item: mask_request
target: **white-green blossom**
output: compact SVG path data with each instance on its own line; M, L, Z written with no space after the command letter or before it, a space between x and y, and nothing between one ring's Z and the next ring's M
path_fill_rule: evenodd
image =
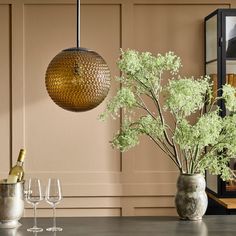
M220 176L224 181L228 180L232 178L232 173L228 165L230 158L227 156L225 156L215 152L213 152L208 153L199 161L198 170L204 175L206 170L210 172L211 174L216 175L220 175Z
M132 125L127 119L124 123L124 124L120 131L115 135L112 141L112 146L117 148L121 151L123 152L128 150L133 147L135 147L138 143L139 145L139 136L140 132L139 131L136 127L132 127Z
M153 138L156 139L160 139L162 140L164 136L164 128L162 123L161 122L159 117L155 119L150 115L148 115L140 118L138 122L138 126L140 133L149 135Z
M226 108L231 112L236 112L236 98L235 96L236 92L236 88L233 87L229 84L227 84L223 86L223 94L222 96L225 101Z
M227 150L227 154L232 157L235 156L236 150L236 114L232 114L232 115L224 117L223 120L222 124L222 128L218 142L217 148L219 153L220 152Z
M149 93L151 89L157 94L161 87L161 76L164 71L168 71L172 74L176 74L181 66L181 62L180 58L176 56L173 52L169 52L164 55L158 54L156 57L149 52L138 52L134 50L127 50L121 54L122 58L119 60L118 65L123 74L122 80L124 84L130 87L134 85L136 90L140 93L147 92Z
M156 140L160 139L161 140L162 140L164 136L163 134L164 128L161 122L158 118L156 119L149 115L141 117L139 120L132 122L130 118L131 117L126 117L125 121L124 119L124 124L120 132L117 133L113 139L112 143L113 147L115 147L121 150L122 152L127 150L135 146L139 143L139 137L141 134L145 134Z
M141 68L141 61L139 57L139 52L138 52L134 50L129 50L125 51L122 51L121 56L122 57L121 60L118 61L118 65L121 71L127 74L131 74L132 75L138 72Z
M192 127L186 119L182 119L178 121L174 135L174 139L179 145L181 149L185 149L188 150L193 148L193 146L195 146L193 134L193 129Z
M168 52L164 55L158 54L157 57L157 63L159 70L159 71L163 72L166 71L170 71L170 73L174 75L178 73L180 68L181 66L182 68L181 61L180 57L176 56L173 52Z
M139 143L138 136L138 132L134 129L126 129L117 134L114 138L112 142L113 147L115 147L119 149L123 152L126 151L135 146Z
M120 108L126 108L131 109L134 105L135 107L136 101L135 96L133 92L128 88L124 87L118 91L116 96L109 102L105 111L100 115L100 119L103 120L105 120L110 114L114 117L119 115L119 113L118 113Z
M203 148L209 146L214 145L218 143L220 133L222 129L222 118L219 116L218 111L214 111L216 112L205 113L202 117L201 116L195 125L193 127L193 133L195 145L199 145L199 148Z
M178 118L189 116L191 114L195 112L203 107L205 103L205 97L207 93L209 90L210 86L208 78L195 79L193 78L180 78L176 80L169 80L169 83L165 89L167 95L165 108L170 110L170 112Z

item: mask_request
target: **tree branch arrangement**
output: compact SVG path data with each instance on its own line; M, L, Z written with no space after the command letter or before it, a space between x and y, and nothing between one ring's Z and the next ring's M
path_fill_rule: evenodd
M223 180L232 179L232 172L228 165L230 159L236 156L236 110L236 89L229 85L224 85L222 89L222 96L214 99L212 95L212 84L208 76L197 78L189 77L191 78L182 77L178 75L181 64L181 59L172 52L169 52L164 55L159 54L155 56L148 52L140 52L133 50L121 51L121 57L118 62L118 66L122 73L121 77L117 78L118 82L121 83L121 87L117 93L108 103L105 111L100 115L100 119L104 120L109 116L115 118L119 117L121 108L123 113L123 120L121 129L115 135L111 142L113 147L120 149L123 152L139 144L139 137L144 134L161 149L174 163L181 173L192 174L199 173L203 173L207 170L213 174L220 175ZM230 114L222 118L219 113L219 107L215 104L223 98L226 107ZM163 79L164 76L169 76L168 82L164 86ZM173 124L168 122L166 116L172 116ZM190 116L195 116L195 122L191 122Z

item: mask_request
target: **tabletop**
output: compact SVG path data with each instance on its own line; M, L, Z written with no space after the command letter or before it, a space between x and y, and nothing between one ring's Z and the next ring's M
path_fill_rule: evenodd
M227 236L236 235L236 215L223 215L219 216L215 215L204 216L203 221L186 221L180 220L176 217L77 217L57 218L57 225L63 228L63 232L47 232L45 229L51 226L52 222L52 218L38 218L38 226L44 228L44 231L37 234L27 232L27 228L33 227L33 218L23 218L19 221L23 225L16 229L0 229L0 236L55 236L130 236L203 236L223 236L221 235Z

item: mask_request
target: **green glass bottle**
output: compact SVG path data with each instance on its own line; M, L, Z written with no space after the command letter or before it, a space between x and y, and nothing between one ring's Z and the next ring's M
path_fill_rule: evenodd
M7 184L8 183L20 182L23 181L24 177L24 171L23 166L25 157L25 153L26 153L25 149L21 149L19 153L19 154L16 165L12 167L10 171L9 170L9 175L7 180Z

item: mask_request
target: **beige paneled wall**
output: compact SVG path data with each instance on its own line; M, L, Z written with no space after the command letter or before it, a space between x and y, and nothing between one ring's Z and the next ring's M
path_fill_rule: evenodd
M76 36L76 24L75 6L70 4L66 5L59 4L39 5L25 5L24 15L25 71L25 141L29 158L26 164L26 168L29 175L40 175L43 179L47 179L53 171L53 176L61 176L64 184L64 194L67 196L80 196L99 195L102 188L104 194L115 195L114 191L111 185L119 183L119 179L116 174L120 172L120 155L118 151L115 151L108 145L109 139L114 131L119 128L119 121L107 124L98 122L97 118L104 108L105 103L90 112L78 113L74 113L63 110L54 104L49 98L45 89L44 76L47 66L52 58L63 49L70 47L74 47ZM82 41L81 46L85 45L89 48L94 49L102 55L107 61L113 76L119 73L114 65L119 52L120 44L120 5L82 5L81 12L83 12L81 20L82 22L81 29ZM117 85L113 84L111 94L114 94Z
M1 33L0 42L1 40L0 47L0 96L1 100L0 105L0 131L1 155L0 174L5 176L9 169L10 163L10 128L11 130L10 122L10 118L11 114L10 109L10 103L11 97L10 99L11 90L10 92L11 76L11 65L10 61L11 57L11 45L10 26L11 28L10 21L10 5L6 4L2 4L4 5L0 5L0 25Z
M220 4L209 5L205 4L175 4L161 5L155 4L151 5L143 4L134 5L134 30L135 40L134 44L136 49L147 51L151 51L155 53L161 52L162 53L169 51L173 51L181 57L183 65L181 72L186 75L202 75L204 71L204 65L203 61L204 57L203 42L204 37L203 18L217 8L228 8L229 4ZM145 26L149 25L149 27Z
M47 66L52 58L63 49L75 46L76 36L76 13L74 0L0 0L0 26L1 31L0 44L1 51L0 55L1 83L0 90L2 96L0 107L1 116L0 137L2 149L0 172L2 178L8 170L10 161L15 162L18 150L23 146L27 149L26 170L26 177L36 176L42 179L45 187L46 182L49 177L58 177L62 180L64 200L59 206L58 215L69 216L92 216L175 215L174 203L175 185L178 173L173 165L162 152L147 139L143 138L141 144L136 148L122 155L118 151L111 148L109 142L113 134L120 126L120 121L110 120L104 123L97 121L98 115L106 108L104 103L92 111L81 113L73 113L63 110L55 105L50 99L45 89L44 78ZM116 64L120 48L133 48L144 51L158 52L175 51L183 60L184 67L181 73L197 75L203 74L203 18L217 8L235 7L233 1L211 0L204 1L170 0L83 0L81 8L81 46L93 49L101 54L107 62L111 70L113 77L119 74ZM40 205L39 215L44 216L50 214L49 206L44 203ZM119 86L113 78L110 96L114 95ZM33 213L26 204L25 216L29 216Z

